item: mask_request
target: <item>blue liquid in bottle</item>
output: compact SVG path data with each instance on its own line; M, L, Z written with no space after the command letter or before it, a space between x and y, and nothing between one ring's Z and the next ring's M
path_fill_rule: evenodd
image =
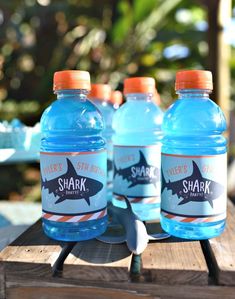
M183 71L176 74L176 88L179 98L167 111L164 116L162 129L164 135L162 149L162 185L161 208L161 226L167 233L181 238L197 240L212 238L221 234L225 227L226 209L226 178L227 174L226 167L226 140L222 134L226 129L226 122L223 114L220 108L214 102L209 99L209 94L212 89L212 76L210 72L204 71Z
M141 220L150 220L159 218L160 210L160 174L161 142L162 136L161 127L163 114L161 110L152 100L152 96L155 90L155 82L153 78L139 77L141 78L129 78L124 81L124 91L127 101L115 112L113 120L113 128L115 132L113 137L114 151L114 195L112 201L114 205L126 209L126 205L122 197L124 195L128 197L134 211Z
M40 166L41 165L42 188L43 228L46 235L53 239L67 241L77 241L91 239L103 233L107 227L106 172L106 164L107 154L105 148L105 142L101 135L103 128L103 120L101 115L95 106L87 98L87 94L90 87L90 77L88 72L78 71L61 71L54 74L54 89L58 99L50 105L44 112L41 119L41 128L42 132Z
M102 135L106 142L107 148L107 201L110 202L112 198L113 184L113 149L112 138L113 132L112 125L112 121L115 110L110 101L111 95L111 87L106 84L91 84L91 92L89 95L89 97L93 103L94 103L101 113L103 117L104 121L104 129Z

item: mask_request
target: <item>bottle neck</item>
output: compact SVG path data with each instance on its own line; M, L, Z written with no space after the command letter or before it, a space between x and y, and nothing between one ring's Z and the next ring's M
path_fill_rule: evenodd
M178 95L179 99L190 98L203 98L208 99L211 92L211 90L203 89L183 89L181 90L177 90L176 92Z
M134 93L130 94L126 94L126 100L129 101L152 101L153 95L154 94L148 93Z
M68 99L74 98L82 100L86 100L87 98L88 91L87 90L79 89L70 89L66 90L57 90L53 92L57 95L57 99L63 99L70 98Z

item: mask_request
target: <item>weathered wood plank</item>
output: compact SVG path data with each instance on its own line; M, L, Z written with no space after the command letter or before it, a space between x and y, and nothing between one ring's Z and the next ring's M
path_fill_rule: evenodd
M53 240L49 239L42 231L41 224L41 220L37 222L27 230L18 238L3 250L0 254L0 260L3 260L6 275L10 273L18 273L18 275L26 274L30 275L33 274L39 276L44 276L46 275L51 276L51 266L57 258L62 248L63 244Z
M125 245L109 245L93 240L78 243L66 260L62 280L53 280L56 284L56 288L66 287L74 281L74 286L82 284L81 288L87 285L94 287L113 288L136 291L140 294L148 294L165 298L188 298L190 292L196 291L195 298L200 298L199 293L205 291L207 295L201 298L222 298L227 294L227 298L235 298L235 291L231 293L232 288L221 287L216 289L207 286L200 288L195 285L206 285L208 281L208 271L199 242L188 242L172 238L161 242L151 243L142 256L142 273L146 281L155 283L153 284L141 284L128 283L131 260L131 255ZM4 264L5 271L0 271L0 283L6 278L7 292L14 295L15 290L9 291L9 287L14 289L34 287L25 283L40 276L36 287L48 286L53 289L51 274L51 266L57 258L61 250L63 244L49 239L42 233L41 222L38 222L0 253L0 270ZM218 280L220 284L234 285L234 268L230 270L234 260L234 247L235 229L233 216L235 211L230 202L227 230L218 238L210 240L209 244L217 266ZM48 281L49 285L45 284L42 280ZM158 290L154 288L158 283ZM1 288L0 295L4 294ZM18 284L13 280L17 278ZM181 293L186 292L187 296ZM25 280L20 279L25 276ZM167 289L165 293L163 288ZM111 293L107 293L108 297Z
M122 294L126 298L132 298L131 295L136 296L135 298L145 298L147 294L149 298L156 298L167 299L171 298L180 299L196 299L200 298L207 299L219 299L223 298L230 299L235 299L235 291L234 287L220 286L201 286L157 284L120 282L105 282L79 281L75 279L68 280L68 279L58 279L53 278L40 280L36 279L10 276L7 283L7 295L16 294L21 294L22 290L24 295L27 294L32 296L30 297L7 297L16 299L14 298L34 299L36 294L38 299L57 298L61 299L74 298L122 298ZM60 291L66 289L65 296L59 297L60 292ZM53 296L54 291L59 296L54 298ZM112 294L118 294L119 297L111 297ZM45 293L40 293L42 288L45 288ZM46 297L47 293L51 294L51 297ZM87 295L89 297L81 297ZM101 297L96 296L97 293ZM75 293L76 297L73 297Z
M201 247L200 242L196 241L185 241L175 238L171 238L166 240L149 244L147 248L142 255L142 274L147 281L160 283L163 284L185 284L204 285L208 284L208 269Z
M114 281L127 281L129 278L129 270L130 268L132 255L127 248L126 244L114 244L116 245L106 244L96 240L89 240L91 241L81 242L76 245L65 261L63 273L63 277L70 278L76 278L80 280L91 280Z
M232 202L229 199L228 204L228 212L226 229L219 237L208 240L208 248L210 252L212 259L213 264L212 266L215 271L215 275L218 283L222 285L235 285L235 208Z
M125 244L115 245L104 244L96 240L90 240L92 241L79 242L67 259L65 265L63 275L68 278L72 277L76 277L80 279L94 279L107 281L112 280L124 281L129 279L129 270L131 262L131 254L128 250ZM41 221L38 221L17 239L1 252L0 257L4 262L6 274L17 273L20 275L28 274L29 275L46 276L50 277L52 273L51 271L51 267L58 257L64 244L47 238L43 232L41 226Z
M89 299L93 298L100 299L108 299L106 298L114 299L118 299L122 298L129 299L136 299L143 298L158 299L157 297L148 295L137 294L133 292L125 290L101 289L103 288L85 287L81 288L75 287L63 287L59 288L39 287L29 287L25 288L24 286L19 288L12 288L7 290L7 299L17 299L21 298L28 299L35 299L35 295L37 299L68 299L66 298L75 299Z
M4 267L3 263L0 263L0 299L5 299L5 276Z

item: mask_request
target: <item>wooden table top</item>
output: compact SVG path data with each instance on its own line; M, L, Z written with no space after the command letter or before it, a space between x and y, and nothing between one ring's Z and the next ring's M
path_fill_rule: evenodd
M31 227L0 253L0 299L7 298L16 299L43 298L55 298L59 299L66 298L119 298L123 296L128 299L141 297L154 298L216 298L220 299L235 298L235 208L229 200L227 226L225 232L219 237L203 241L189 241L171 237L166 240L149 243L147 248L141 256L136 256L130 253L125 244L115 245L105 244L95 240L84 241L76 244L65 260L63 270L57 277L53 277L52 272L53 265L58 258L65 243L55 241L48 238L43 233L40 220Z

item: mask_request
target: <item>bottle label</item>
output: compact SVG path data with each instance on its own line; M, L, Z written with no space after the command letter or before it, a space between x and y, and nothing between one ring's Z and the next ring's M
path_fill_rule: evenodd
M173 220L188 223L194 223L213 222L225 219L226 217L226 202L227 196L226 192L227 180L227 154L204 156L189 156L168 154L162 153L162 175L161 214L166 217Z
M107 213L106 208L107 204L106 193L106 171L107 155L106 150L99 150L101 151L89 152L41 152L40 158L41 178L42 200L43 218L53 221L62 222L80 222L89 220L93 220L104 217Z
M127 196L132 203L145 203L151 204L160 202L160 176L161 154L161 145L143 146L124 146L114 145L114 177L113 181L114 187L113 187L115 198L119 200L123 200L123 195Z

